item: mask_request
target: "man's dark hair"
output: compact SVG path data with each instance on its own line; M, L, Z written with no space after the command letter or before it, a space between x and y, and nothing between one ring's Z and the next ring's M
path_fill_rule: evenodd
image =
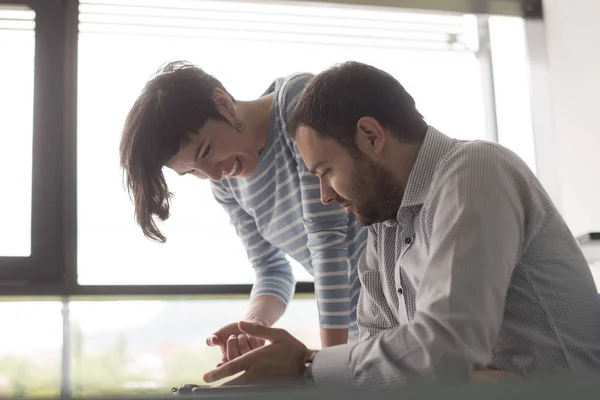
M428 126L423 117L417 109L413 98L393 76L370 65L352 61L336 65L313 77L302 93L288 126L289 134L294 138L298 127L305 126L312 128L322 137L330 137L351 151L358 151L355 139L356 127L359 119L367 116L375 119L398 139L408 141L423 141Z
M168 160L190 141L191 136L210 119L223 119L213 100L214 89L219 88L229 95L219 80L192 64L184 61L177 61L166 64L148 81L126 117L120 144L120 163L124 173L124 182L135 206L135 219L141 227L145 236L156 241L165 242L166 238L162 235L154 220L155 216L164 221L169 218L170 199L172 195L169 191L162 170Z

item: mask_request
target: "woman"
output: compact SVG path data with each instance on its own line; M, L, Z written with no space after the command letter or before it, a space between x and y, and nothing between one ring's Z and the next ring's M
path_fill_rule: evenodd
M251 101L236 101L217 79L195 66L185 62L174 62L166 65L148 82L127 116L120 145L121 161L128 189L134 200L136 219L147 237L162 242L166 240L155 224L154 218L167 219L169 215L169 193L162 170L165 166L182 175L192 174L202 179L210 179L215 198L227 211L244 246L257 277L252 290L250 304L245 320L272 326L283 314L294 292L295 282L286 254L298 261L315 279L315 292L320 316L321 340L324 347L345 343L356 333L356 305L360 288L356 267L366 241L367 232L332 199L321 198L318 178L308 171L293 140L286 135L286 125L303 88L311 78L311 74L295 74L276 80L261 98ZM234 322L218 330L207 342L222 349L223 363L261 345L257 340L243 335Z

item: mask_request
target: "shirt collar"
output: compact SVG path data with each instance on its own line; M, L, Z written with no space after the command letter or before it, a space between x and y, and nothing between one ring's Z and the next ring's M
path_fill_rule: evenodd
M423 204L427 196L435 172L439 163L458 141L445 135L436 129L430 126L427 131L416 160L412 168L397 217L399 217L401 212L405 207L418 206Z

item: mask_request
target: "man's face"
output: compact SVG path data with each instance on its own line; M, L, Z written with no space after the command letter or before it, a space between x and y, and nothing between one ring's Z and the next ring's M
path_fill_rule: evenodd
M400 185L396 184L392 173L360 151L350 151L332 139L320 137L313 129L302 125L296 132L296 141L302 157L308 169L320 178L321 190L321 201L326 204L334 200L341 204L345 209L347 213L353 213L360 224L366 226L394 218L401 204L403 192Z
M167 162L166 166L181 175L191 174L202 179L210 179L214 181L218 181L225 177L249 178L254 173L258 165L259 156L257 146L245 132L238 132L227 119L211 119L206 122L204 126L195 133L191 134L191 141L183 147Z

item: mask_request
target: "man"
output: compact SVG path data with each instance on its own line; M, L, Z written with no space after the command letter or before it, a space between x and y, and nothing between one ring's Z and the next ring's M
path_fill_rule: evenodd
M249 335L269 340L271 344L206 374L208 383L244 370L232 383L271 381L275 379L329 386L338 384L393 386L412 381L466 381L472 372L490 368L527 376L538 373L588 372L600 368L600 306L591 273L574 238L534 174L519 157L496 143L454 140L425 123L412 98L392 76L373 67L349 61L317 75L305 88L289 126L307 167L320 178L322 203L336 201L370 229L366 248L358 268L362 286L358 307L359 343L337 346L313 352L285 332L243 323L239 327Z

